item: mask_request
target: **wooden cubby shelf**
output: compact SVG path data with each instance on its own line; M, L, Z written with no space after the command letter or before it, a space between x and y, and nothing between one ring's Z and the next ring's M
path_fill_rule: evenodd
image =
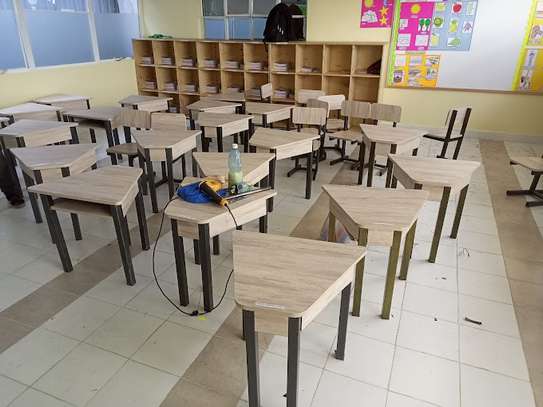
M368 73L368 68L383 58L385 47L383 43L337 43L315 42L266 43L254 41L220 41L189 39L133 39L133 45L138 91L143 95L173 97L172 110L184 112L187 105L210 93L237 90L244 91L248 100L261 100L249 92L271 82L273 89L272 101L278 103L295 103L295 96L300 89L322 90L328 94L343 94L347 99L374 102L378 102L385 72L383 67L380 74ZM288 90L288 97L282 97L280 90Z

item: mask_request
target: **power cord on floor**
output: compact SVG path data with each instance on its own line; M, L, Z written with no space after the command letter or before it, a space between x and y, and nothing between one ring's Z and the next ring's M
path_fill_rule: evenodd
M170 204L179 197L175 196L168 201L162 211L162 215L158 233L153 247L152 258L152 271L154 278L156 284L161 293L168 302L180 312L185 315L191 317L196 317L205 315L210 313L219 307L225 297L230 280L234 270L231 270L226 282L223 293L217 304L210 310L201 312L196 309L191 312L188 312L184 310L173 301L165 292L161 286L157 277L155 266L155 256L159 238L160 238L163 226L165 215L165 211ZM237 229L238 227L237 222L231 210L227 204L226 207L232 219Z

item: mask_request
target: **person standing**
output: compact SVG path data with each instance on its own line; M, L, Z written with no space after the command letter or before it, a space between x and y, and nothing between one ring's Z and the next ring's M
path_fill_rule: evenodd
M21 191L18 187L15 181L12 176L9 166L8 159L5 154L5 152L0 151L0 189L5 195L9 202L11 206L18 208L24 206L25 202Z

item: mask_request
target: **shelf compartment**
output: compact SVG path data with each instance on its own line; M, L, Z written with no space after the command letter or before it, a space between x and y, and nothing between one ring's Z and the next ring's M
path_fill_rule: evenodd
M351 66L353 49L353 45L339 44L324 44L324 53L323 57L324 63L324 74L332 74L349 75L351 72Z
M379 81L372 78L357 77L353 77L351 83L350 96L349 94L351 100L364 101L374 103L378 101L379 89Z
M220 66L220 58L219 43L210 41L200 41L196 43L198 59L198 68L209 68L204 65L204 60L212 60L216 61L216 65L213 69L218 69Z
M177 69L177 77L179 86L178 88L180 93L199 93L199 75L197 70L187 69ZM195 91L187 90L186 85L195 85Z
M318 75L304 74L296 74L296 89L303 89L322 90L322 76Z
M330 76L324 76L324 90L327 95L336 95L340 94L345 95L346 100L349 96L350 86L350 77Z
M133 49L134 59L137 64L142 65L149 66L153 66L154 64L153 46L152 41L148 40L142 40L134 39L132 43L133 43ZM147 62L150 62L144 58L150 58L151 62L150 64Z
M296 65L295 69L297 73L320 75L323 69L323 44L310 45L302 44L296 44ZM301 72L303 67L313 68L313 72Z
M221 76L222 92L228 92L230 88L235 87L239 88L239 91L243 91L244 87L244 74L241 72L225 71L221 71Z
M244 76L245 82L245 90L246 92L252 89L260 89L261 86L269 82L269 75L266 73L260 73L246 72ZM261 98L252 97L248 96L248 99L256 100L260 100Z
M177 93L178 89L178 83L176 71L168 68L156 68L156 72L157 82L159 92L172 92Z
M159 92L158 95L160 97L170 97L173 99L169 101L169 112L172 113L179 113L180 111L180 106L179 95L170 93L171 92Z
M162 65L175 66L175 55L174 50L173 41L157 40L153 40L152 43L153 49L154 61L155 65L161 66Z
M151 91L156 91L157 81L156 75L154 67L138 67L136 71L138 89L142 90ZM151 88L148 86L148 82L151 82L155 84L155 88Z
M380 45L355 45L353 55L353 64L352 62L353 69L352 74L358 76L367 75L367 70L370 66L378 61L382 58L383 47ZM381 75L374 75L375 77L379 77Z
M200 86L199 90L200 94L205 95L210 93L207 88L209 86L213 86L213 85L217 87L217 93L221 92L221 72L212 70L201 70L198 72L199 80L199 86Z
M262 63L262 72L267 72L269 62L269 58L267 46L263 43L257 43L247 42L249 43L243 43L244 69L248 72L250 67L250 63L254 62L258 62ZM251 73L256 71L250 71Z
M270 45L270 64L269 68L272 73L292 73L295 71L296 61L296 45L292 44L274 43ZM273 63L288 64L286 71L276 70Z
M182 67L186 69L196 69L198 65L197 53L196 46L196 41L174 41L174 49L176 61L176 65ZM182 65L182 59L192 59L194 64L193 67L186 66Z
M179 95L180 107L180 112L183 113L187 114L189 112L186 108L186 106L195 102L199 100L200 96L198 95L191 95L181 94Z
M272 101L281 102L287 102L294 101L295 91L295 76L291 75L272 74L271 82L273 88ZM289 91L289 96L286 98L276 96L276 91L280 89L285 89Z
M243 51L243 42L222 42L219 44L220 56L220 65L223 69L227 69L231 71L239 70L243 69L244 60ZM238 63L240 67L234 68L227 68L228 61L234 61Z

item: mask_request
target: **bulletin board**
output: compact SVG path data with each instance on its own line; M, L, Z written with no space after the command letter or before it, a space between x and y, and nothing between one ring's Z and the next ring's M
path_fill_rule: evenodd
M543 83L543 0L427 0L423 1L405 0L396 0L387 81L388 87L403 88L431 88L509 92L513 91L542 92L538 85Z

